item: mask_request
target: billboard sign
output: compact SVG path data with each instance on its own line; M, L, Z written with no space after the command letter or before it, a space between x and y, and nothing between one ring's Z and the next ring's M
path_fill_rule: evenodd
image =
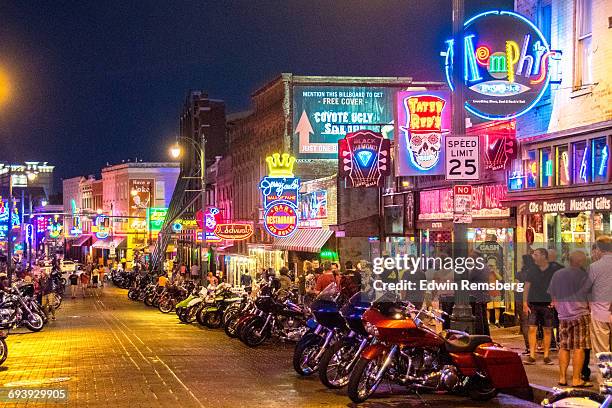
M451 113L450 94L446 91L398 91L396 101L396 131L397 137L396 150L396 176L440 175L445 173L444 162L444 136L450 132L451 126Z
M130 226L132 230L145 231L147 227L146 223L147 211L154 201L154 187L155 183L154 179L129 179L129 186L130 195L129 204L129 216L133 218L130 221Z
M346 187L382 187L383 177L389 174L390 170L390 140L384 138L381 134L368 130L363 130L347 134L345 138L338 141L339 157L339 175L345 178L346 183Z
M338 140L344 138L346 134L366 129L381 132L386 138L393 139L393 108L394 94L397 88L383 87L320 86L293 86L293 151L297 153L297 158L304 159L338 159Z
M464 23L465 32L464 43L465 52L463 60L465 68L465 81L459 85L451 83L454 45L452 40L447 41L446 62L446 76L450 86L462 86L465 94L466 110L479 117L488 120L505 120L515 118L527 112L539 102L550 82L560 83L560 78L556 76L561 58L561 51L552 50L542 32L527 18L514 12L494 10L479 14Z

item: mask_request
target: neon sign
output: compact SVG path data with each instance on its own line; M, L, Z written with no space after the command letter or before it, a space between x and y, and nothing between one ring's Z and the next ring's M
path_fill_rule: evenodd
M98 215L94 220L94 226L92 227L92 231L95 232L95 236L99 239L104 239L108 237L109 235L109 230L105 225L105 221L106 217L103 215Z
M208 207L205 214L204 220L205 238L206 242L218 242L222 239L215 234L215 230L217 225L220 221L220 210L215 207Z
M76 203L74 199L71 200L71 204L73 219L73 226L71 230L70 229L70 234L74 236L78 236L82 234L82 230L80 214L80 210L81 209L77 208Z
M268 175L261 180L259 185L263 198L263 204L265 212L264 219L264 227L269 234L275 237L285 237L290 235L297 229L298 221L297 210L299 199L300 179L293 176L293 169L296 159L286 153L275 153L265 158L268 166Z
M53 239L55 239L60 238L63 227L61 223L59 221L59 215L55 215L53 221L54 222L49 222L47 227L49 231L49 237Z
M396 172L399 176L444 174L444 168L442 143L444 135L450 131L451 119L450 94L445 91L397 91L396 110L398 133Z
M362 130L356 132L347 134L345 138L338 141L339 157L339 174L346 179L346 187L372 187L382 185L383 176L389 175L390 170L389 162L390 160L390 141L386 139L379 133L367 130Z
M253 226L249 224L229 223L231 224L217 224L214 231L215 235L222 239L229 240L243 240L247 239L253 235Z
M608 145L605 145L602 151L602 153L601 162L599 167L598 174L600 176L604 176L606 171L609 154L608 151Z
M559 72L560 61L562 53L551 49L546 39L538 28L524 16L510 11L490 11L477 15L465 22L464 49L464 88L466 99L465 108L471 113L486 120L502 120L515 118L527 112L538 103L550 83L560 83ZM445 64L446 77L452 91L454 85L451 80L454 40L448 40L447 45Z

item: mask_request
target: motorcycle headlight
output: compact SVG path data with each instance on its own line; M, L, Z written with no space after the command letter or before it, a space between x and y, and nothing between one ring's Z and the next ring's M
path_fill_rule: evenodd
M365 322L365 325L364 325L366 332L375 337L377 337L379 336L379 332L376 326L368 322Z

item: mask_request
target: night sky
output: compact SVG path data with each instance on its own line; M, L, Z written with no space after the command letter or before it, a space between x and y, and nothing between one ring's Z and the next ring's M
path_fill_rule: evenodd
M178 116L187 91L194 88L208 91L211 97L226 100L228 113L249 109L249 94L282 72L311 75L411 76L418 80L442 80L442 65L439 53L450 34L451 0L337 0L143 1L13 1L0 4L0 71L10 78L12 96L0 108L0 161L47 161L56 166L57 179L96 173L107 163L118 163L123 159L168 160L167 153L178 127ZM466 17L488 9L513 9L511 0L466 0Z

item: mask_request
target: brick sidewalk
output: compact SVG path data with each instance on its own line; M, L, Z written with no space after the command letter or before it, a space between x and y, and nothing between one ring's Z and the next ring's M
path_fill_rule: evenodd
M0 385L6 387L43 387L68 390L70 400L66 403L36 403L0 404L1 407L48 406L134 408L164 407L181 408L199 407L230 408L252 406L287 408L300 407L343 407L352 406L344 390L330 391L321 384L317 377L301 378L293 371L291 364L293 344L273 343L252 350L238 341L227 338L222 330L206 330L197 325L180 325L175 314L163 314L156 310L128 300L124 290L107 287L101 297L71 300L67 298L58 313L58 320L50 323L39 333L21 331L8 337L9 357L0 370ZM492 401L477 403L463 397L435 394L427 395L387 394L386 386L365 404L368 408L385 407L457 406L462 407L533 407L533 404L502 395Z

